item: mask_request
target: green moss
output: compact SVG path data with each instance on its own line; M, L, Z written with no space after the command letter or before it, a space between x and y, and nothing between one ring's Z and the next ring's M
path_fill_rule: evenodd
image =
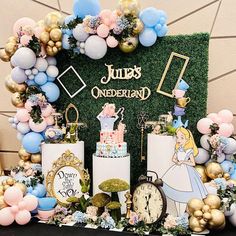
M92 174L92 156L96 149L96 143L99 139L100 124L96 117L100 112L102 107L105 102L115 103L117 107L125 106L125 115L124 122L127 126L127 133L124 137L128 144L128 149L131 156L131 181L133 185L140 175L146 171L146 162L140 162L140 131L137 127L137 117L141 110L147 112L150 120L157 120L159 115L172 110L175 102L174 99L158 94L156 90L170 55L173 51L190 57L190 61L184 74L184 78L190 86L190 90L185 95L190 97L191 101L186 110L186 115L183 120L189 119L190 123L190 128L196 138L197 144L200 137L196 129L196 124L198 120L206 115L208 76L208 54L209 34L196 34L192 35L168 36L158 40L156 44L150 48L146 48L139 45L136 51L128 55L123 53L118 49L110 49L105 57L100 60L92 60L82 54L76 58L70 59L66 51L62 51L57 57L60 73L72 65L88 86L72 99L67 94L60 85L61 95L58 104L61 109L65 109L69 103L73 103L78 107L80 114L80 122L87 122L88 128L79 131L80 139L85 141L85 164L89 169ZM106 98L94 99L91 95L91 89L95 86L106 89L112 88L117 89L138 89L143 86L151 88L152 94L148 100L144 101L140 101L135 99L115 98ZM105 64L113 64L115 68L133 67L135 65L142 67L142 77L138 80L123 81L114 80L106 85L100 84L100 79L107 74ZM167 75L168 76L162 87L166 90L170 90L178 77L179 71L183 61L175 59ZM76 91L81 83L79 82L78 78L69 72L63 79L70 90Z
M129 185L126 181L119 179L111 179L104 181L98 186L100 190L104 191L105 192L118 192L125 191L129 189Z
M92 199L92 205L101 208L99 207L104 207L111 201L111 197L108 194L104 193L99 193L95 195L94 195Z
M115 210L120 208L121 206L121 204L119 202L113 201L111 202L110 202L106 205L107 209L111 210Z

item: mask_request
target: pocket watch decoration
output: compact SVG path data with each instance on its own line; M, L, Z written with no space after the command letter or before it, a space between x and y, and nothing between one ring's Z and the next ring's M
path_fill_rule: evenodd
M132 195L133 195L132 201L133 203L133 209L136 213L142 217L143 221L147 224L157 223L158 222L165 216L167 204L165 195L161 187L162 187L163 183L161 179L159 179L157 174L156 173L156 172L151 171L147 171L147 173L149 172L155 174L157 178L153 183L152 178L152 176L145 176L143 175L139 177L139 182L135 188Z

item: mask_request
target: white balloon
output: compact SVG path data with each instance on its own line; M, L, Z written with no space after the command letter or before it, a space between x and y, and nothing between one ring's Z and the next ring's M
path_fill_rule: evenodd
M30 69L26 69L28 70L25 70L25 74L28 76L32 74L32 71Z
M57 67L53 65L52 65L48 66L48 67L46 71L47 75L50 77L57 77L59 73L59 71Z
M39 71L43 72L47 70L48 64L47 60L43 58L39 57L38 59L37 57L36 63L34 67Z
M196 158L195 156L195 162L198 164L203 164L207 162L210 158L209 152L202 148L198 148L198 152L199 152L197 156Z
M14 119L14 123L19 123L19 121L15 116Z
M17 65L15 61L14 54L11 58L10 62L13 67L16 67Z
M33 70L32 68L32 73L33 75L37 75L39 71L37 70L39 69L34 68Z
M223 151L225 154L232 154L236 153L236 140L232 138L228 138L228 142L226 146Z
M75 39L81 42L84 42L89 36L89 34L87 32L86 33L82 24L78 24L73 30L73 35Z
M33 75L29 75L28 78L29 80L33 80L35 76Z
M56 65L57 63L56 58L54 57L47 57L46 59L48 63L48 65Z
M21 134L25 134L29 132L30 130L29 123L27 122L20 122L19 124L18 122L17 129Z
M28 69L32 68L35 64L36 60L36 54L29 48L25 47L21 47L15 52L14 57L14 61L16 64L18 66L23 69Z
M236 227L236 210L234 210L233 214L230 216L228 218L231 224Z
M107 50L107 46L106 41L102 38L98 36L94 35L88 38L85 43L85 54L92 59L96 59L95 60L103 58L106 54Z
M23 139L24 135L19 132L17 134L17 140L21 141Z
M200 140L200 143L202 147L206 150L209 150L210 149L210 145L208 141L209 140L209 136L207 135L203 135Z
M8 122L10 123L14 123L14 117L10 117L9 119L8 117Z

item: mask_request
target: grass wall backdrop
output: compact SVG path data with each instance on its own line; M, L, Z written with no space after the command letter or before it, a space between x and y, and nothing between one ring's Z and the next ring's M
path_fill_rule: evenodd
M81 54L72 60L65 50L58 55L58 65L61 73L72 65L87 85L88 86L72 99L67 94L61 86L61 95L58 104L61 109L65 109L69 103L73 103L78 107L80 114L80 121L87 122L88 128L80 131L79 135L81 140L85 141L85 164L92 176L92 155L95 151L96 147L96 143L99 139L100 124L96 117L100 112L105 102L115 103L117 108L122 106L125 107L125 115L124 122L127 126L127 133L124 137L128 144L128 149L131 155L131 175L132 183L135 183L140 174L145 173L146 167L146 162L140 162L140 130L137 128L138 116L141 110L147 112L149 116L149 120L157 120L160 114L165 114L173 109L175 100L160 94L155 91L159 83L171 52L175 52L190 57L183 79L191 86L186 95L192 99L186 110L186 115L182 120L189 119L189 126L198 142L199 137L196 128L196 124L198 120L206 115L208 74L208 55L209 35L204 33L184 36L168 36L159 40L154 46L147 48L140 46L132 54L124 54L118 49L109 50L105 57L100 60L92 60ZM104 89L124 89L137 90L141 87L149 87L151 90L151 95L146 101L141 101L137 99L119 98L102 98L94 99L91 94L91 89L95 86ZM106 64L113 64L115 68L132 68L136 65L142 67L142 75L140 79L122 80L113 80L106 84L101 84L101 78L108 75ZM163 86L163 90L172 92L171 91L177 80L184 61L183 59L174 59L168 72L167 77ZM74 93L82 84L75 75L69 71L61 79L71 93Z

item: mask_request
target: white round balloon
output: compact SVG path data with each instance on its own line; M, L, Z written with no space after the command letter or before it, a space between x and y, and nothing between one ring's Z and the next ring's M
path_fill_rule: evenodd
M54 57L47 57L46 59L48 63L48 65L56 65L57 63L56 58Z
M209 136L207 135L203 135L200 140L200 143L203 148L207 150L211 149L210 148L209 140Z
M225 154L232 154L236 153L236 140L232 138L228 138L227 140L228 142L226 146L223 151Z
M23 69L29 69L33 67L35 65L36 61L36 54L29 48L25 47L21 47L15 52L14 57L14 63L18 66Z
M73 30L73 35L75 39L81 42L84 42L89 36L89 34L87 32L86 33L82 24L78 24Z
M210 158L209 152L202 148L198 148L198 154L195 159L195 162L198 164L203 164L207 162Z
M29 132L30 130L29 123L27 122L21 122L17 124L17 129L21 134L25 134Z
M48 67L46 71L47 75L50 77L57 77L59 73L59 71L57 67L53 65L52 65L48 66Z
M46 71L47 67L48 67L48 63L46 59L39 57L38 59L37 57L36 63L34 67L39 71L43 72Z
M103 58L106 54L107 50L107 46L106 41L102 38L98 36L94 35L88 38L85 43L85 54L92 59L96 59L95 60Z

